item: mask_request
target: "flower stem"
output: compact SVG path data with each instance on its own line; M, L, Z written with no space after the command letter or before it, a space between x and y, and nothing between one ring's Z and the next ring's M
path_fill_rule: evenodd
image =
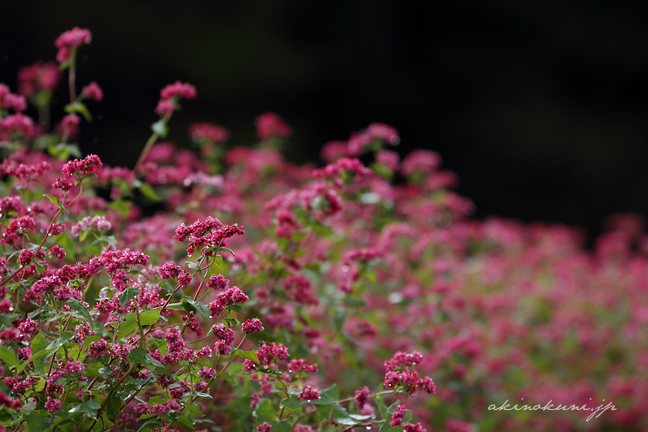
M159 134L157 132L153 132L153 134L149 138L144 147L133 170L133 174L137 174L142 165L151 149L153 145L157 140L159 138ZM162 121L165 125L169 121L172 115L172 111L163 116Z

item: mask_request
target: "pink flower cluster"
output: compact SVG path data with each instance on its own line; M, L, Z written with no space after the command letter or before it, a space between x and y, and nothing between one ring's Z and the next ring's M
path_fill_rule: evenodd
M179 98L192 99L196 97L196 90L194 86L190 84L177 81L176 83L165 86L160 92L161 97L155 110L156 113L160 115L171 114L176 108L176 103Z
M148 265L149 256L137 251L131 251L129 248L122 250L107 251L103 252L99 262L105 267L108 274L113 274L120 268L137 265L146 266Z
M217 324L212 327L211 331L219 340L215 343L215 347L216 352L220 355L229 355L231 351L232 345L236 338L234 331L223 324Z
M72 226L70 232L73 236L78 237L82 235L84 231L93 228L103 232L108 231L112 228L112 224L107 220L105 216L87 216L80 221L76 224Z
M216 299L209 303L210 313L212 317L220 315L224 311L226 307L233 305L245 303L249 298L246 294L241 291L238 287L235 286L230 288L226 291L219 293Z
M256 370L258 364L267 367L276 360L283 360L287 359L289 355L288 348L282 344L276 344L272 342L264 344L256 353L260 363L255 363L248 359L245 360L243 370L250 371Z
M285 123L282 118L273 112L266 112L256 118L255 122L257 129L256 134L259 139L263 140L267 140L274 137L283 138L289 138L292 134L292 128Z
M0 166L0 176L7 175L18 179L27 181L41 177L51 168L50 162L43 161L33 165L28 165L21 163L20 164L13 160L5 159ZM9 200L9 197L5 198Z
M9 87L4 84L0 83L0 109L11 109L16 112L20 112L24 111L27 107L26 101L24 96L11 93Z
M369 402L370 398L370 393L369 388L365 386L363 388L356 390L354 398L355 403L357 408L361 409Z
M336 163L327 165L323 168L319 169L313 171L313 177L324 179L333 179L339 176L341 173L346 172L358 176L364 176L368 175L372 172L363 165L360 160L353 158L341 158Z
M177 278L180 286L188 286L191 282L192 276L186 272L178 265L172 262L168 262L158 269L158 272L162 278L162 279L166 280L172 278Z
M39 62L31 66L26 66L21 68L18 73L18 85L19 93L25 97L29 97L40 91L53 92L57 87L60 77L60 73L59 69L55 63L51 62L45 63Z
M299 374L304 372L309 373L318 373L318 368L317 364L312 363L303 359L292 359L289 363L288 368L288 372L296 374Z
M45 404L45 408L50 412L53 413L59 411L61 407L62 402L60 400L53 398L49 395Z
M183 241L189 238L189 245L187 249L187 254L191 257L197 248L218 247L226 247L225 240L235 235L244 235L244 230L242 226L234 225L225 225L217 219L208 216L205 221L197 221L188 227L182 224L176 229L176 234L173 238L179 241Z
M15 114L4 117L0 117L0 140L7 141L11 141L18 138L16 134L21 137L27 139L33 139L38 135L39 131L38 126L34 124L33 120L29 117L20 113Z
M87 29L81 29L78 27L74 27L74 28L61 34L55 41L55 46L59 49L56 58L59 63L63 63L71 59L72 50L81 46L90 44L92 37L91 32Z
M401 425L405 415L407 408L403 405L399 405L396 409L391 418L390 425L392 427L400 426Z
M104 166L97 155L90 155L82 160L76 159L65 164L62 170L63 176L58 178L52 186L56 189L60 189L64 191L70 191L74 186L74 179L83 177L84 176L95 172L96 168Z
M436 391L436 387L433 381L430 377L425 377L420 379L416 371L411 371L410 367L416 365L422 361L423 357L420 353L414 352L409 354L398 351L393 358L385 362L385 367L387 371L385 377L383 384L386 388L392 388L403 387L408 393L413 394L419 391L424 391L429 394L434 394Z
M103 91L96 82L93 81L82 89L82 94L87 98L95 100L95 101L99 101L103 100Z
M401 170L404 175L408 176L416 172L426 174L438 169L441 163L441 158L439 154L433 151L418 149L413 151L403 160Z
M70 137L76 137L80 131L78 127L82 119L77 115L72 113L63 117L62 121L56 126L56 130L59 134Z
M226 289L230 281L229 280L224 278L225 277L221 274L217 274L219 275L211 275L207 283L208 287L217 291L222 291Z
M314 389L310 386L306 386L300 393L298 396L298 399L303 400L305 400L309 402L313 400L318 400L322 399L318 391Z
M260 332L264 330L264 328L261 321L257 318L253 318L248 320L247 320L242 324L242 328L243 332L247 334Z
M2 233L0 240L0 244L14 245L18 243L22 240L22 236L28 232L33 230L37 227L31 216L24 216L12 220Z
M368 145L377 140L381 140L393 146L397 145L400 140L398 133L395 129L387 125L379 123L371 123L367 129L352 135L348 143L348 154L353 156L360 155Z
M201 142L204 140L209 140L217 144L226 142L229 138L230 134L227 129L218 125L211 123L194 123L189 126L188 131L191 138L196 142Z

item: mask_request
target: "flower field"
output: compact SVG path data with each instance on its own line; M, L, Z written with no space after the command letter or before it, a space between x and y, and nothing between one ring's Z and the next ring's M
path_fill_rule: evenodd
M648 241L641 217L627 215L610 218L608 229L588 251L579 230L563 226L471 219L472 202L452 191L459 180L443 168L440 155L429 150L415 150L402 159L392 148L400 142L397 130L377 122L343 140L329 143L322 150L323 167L286 163L280 149L293 131L276 113L264 113L255 120L258 141L247 147L230 147L228 129L212 123L193 123L183 147L164 141L181 105L197 97L200 89L179 81L162 89L156 106L153 94L150 107L159 117L134 169L105 166L97 155L82 156L74 142L92 116L92 107L105 96L97 83L76 83L76 54L93 38L89 30L74 28L56 39L57 63L38 63L20 70L17 90L0 83L0 282L0 431L224 431L294 432L370 430L383 432L600 431L645 431L648 419ZM63 113L49 111L53 91L66 84L71 98Z

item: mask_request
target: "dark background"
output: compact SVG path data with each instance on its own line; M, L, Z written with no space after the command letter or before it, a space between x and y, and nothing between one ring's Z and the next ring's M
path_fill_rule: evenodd
M0 1L0 79L15 91L17 67L55 58L54 38L75 25L93 31L93 43L80 49L78 88L95 79L104 89L105 101L88 105L98 119L92 124L83 123L80 144L84 153L95 152L108 164L133 166L157 116L152 113L164 85L179 80L196 84L199 98L183 103L183 111L172 118L170 139L180 145L189 145L185 129L190 122L210 120L232 130L231 144L249 144L254 140L253 117L270 109L280 114L296 130L287 157L295 162L318 161L319 148L328 141L342 139L376 121L389 124L400 130L402 155L417 146L436 150L444 157L444 166L456 172L461 180L459 192L475 201L477 217L496 215L528 221L558 222L583 226L595 234L606 215L632 211L648 214L648 19L648 1L509 0L432 2L423 9L403 0L255 1ZM54 118L67 101L66 85L60 85Z

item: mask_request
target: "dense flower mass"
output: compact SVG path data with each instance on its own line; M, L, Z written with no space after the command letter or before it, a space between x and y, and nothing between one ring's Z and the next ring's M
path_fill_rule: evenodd
M26 101L24 96L19 95L11 93L8 86L0 83L0 108L7 110L12 110L18 113L24 111L27 107Z
M91 118L83 98L102 100L104 91L93 82L74 97L74 74L70 70L71 100L53 128L28 116L27 102L47 109L61 72L39 62L20 71L18 96L0 82L0 249L0 431L213 431L346 432L364 429L376 432L475 431L639 431L648 423L648 378L640 372L648 363L648 347L644 330L648 321L648 241L643 217L622 214L610 219L591 252L585 249L578 231L564 226L526 225L496 218L480 221L467 218L472 203L452 191L458 177L441 169L441 157L431 150L415 150L404 156L383 146L395 146L401 138L391 126L375 123L344 141L329 142L322 151L324 167L298 166L286 162L276 148L293 130L274 112L257 117L257 147L229 147L227 130L211 123L193 123L188 132L201 157L170 142L157 143L180 99L193 99L197 90L179 81L162 89L152 136L135 170L104 166L98 155L81 156L73 143L82 118ZM74 67L74 51L91 40L90 31L74 28L56 40L62 69Z
M287 138L292 135L292 128L285 123L275 112L267 112L257 117L255 121L257 129L257 137L263 140L271 139L272 137Z
M188 132L193 141L200 142L204 140L209 140L215 143L222 143L228 140L230 135L228 130L215 124L209 123L194 123L189 126Z
M52 62L45 63L41 62L37 62L36 64L29 66L22 67L18 73L19 93L25 97L29 97L41 90L52 93L56 88L60 79L60 72L58 66Z

